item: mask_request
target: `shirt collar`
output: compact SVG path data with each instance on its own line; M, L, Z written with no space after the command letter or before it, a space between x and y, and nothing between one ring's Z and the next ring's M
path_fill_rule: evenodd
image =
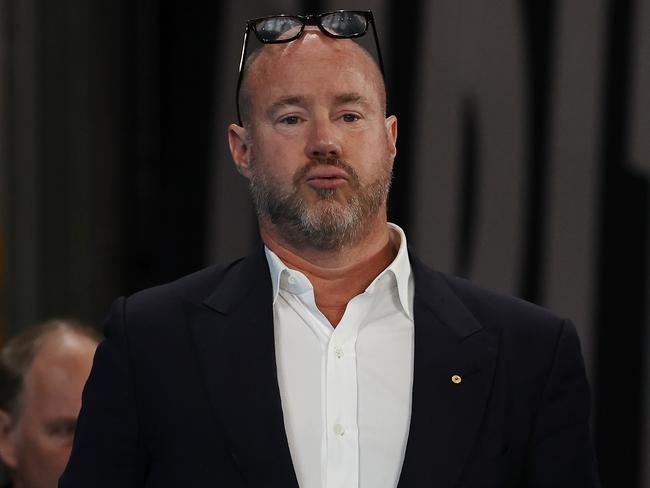
M401 306L409 318L413 319L412 307L414 292L414 285L411 276L411 268L408 256L406 237L403 230L395 224L387 223L392 232L390 236L399 238L399 248L396 256L389 266L380 273L366 289L370 292L375 289L384 276L393 276L395 282ZM275 253L265 246L265 253L269 268L272 284L272 290L273 304L275 304L282 282L289 276L296 278L299 293L304 292L311 288L307 278L301 273L287 267Z
M283 272L288 272L289 268L282 262L278 256L265 245L264 245L265 253L269 268L272 284L272 288L273 304L275 304L279 291L280 278Z
M410 319L413 319L413 312L412 307L414 295L414 282L412 278L411 267L408 255L407 243L404 231L397 225L389 222L388 224L391 229L399 238L399 246L397 254L392 262L371 284L368 288L369 290L373 285L382 275L390 273L394 276L400 302L404 311Z

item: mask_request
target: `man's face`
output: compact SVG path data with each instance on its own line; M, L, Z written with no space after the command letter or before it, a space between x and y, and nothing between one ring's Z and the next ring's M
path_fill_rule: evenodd
M13 419L10 433L11 449L4 449L3 456L5 462L12 468L15 487L32 488L54 488L67 463L70 454L78 414L80 409L82 389L89 374L96 346L95 342L85 337L72 333L66 333L51 337L46 337L24 379L24 388L19 400L17 418Z
M250 69L244 87L249 98L249 124L245 130L232 125L229 134L233 156L241 172L249 178L252 192L260 217L270 219L284 239L297 246L309 245L321 248L340 248L361 236L377 215L384 214L395 152L396 122L394 117L385 118L383 87L380 73L372 60L352 41L331 39L314 30L306 30L301 38L290 43L265 47ZM239 152L235 143L238 134L244 143L244 152Z

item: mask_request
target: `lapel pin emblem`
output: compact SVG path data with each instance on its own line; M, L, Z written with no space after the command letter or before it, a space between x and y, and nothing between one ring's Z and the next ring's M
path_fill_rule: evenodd
M455 384L460 384L462 381L462 379L460 375L454 374L456 375L451 376L451 381Z

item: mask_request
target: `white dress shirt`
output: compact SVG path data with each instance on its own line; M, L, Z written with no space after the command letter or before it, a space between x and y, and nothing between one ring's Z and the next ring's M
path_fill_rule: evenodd
M288 443L300 488L380 488L397 486L405 451L410 421L413 367L413 306L414 286L403 230L389 223L393 237L400 240L399 250L394 260L365 290L350 301L340 322L335 329L317 307L312 286L304 274L288 268L273 252L266 248L273 288L274 327L278 378Z

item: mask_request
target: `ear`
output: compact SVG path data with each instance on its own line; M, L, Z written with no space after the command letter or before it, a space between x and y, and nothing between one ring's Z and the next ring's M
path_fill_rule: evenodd
M237 169L244 177L249 178L250 176L250 148L248 144L248 129L232 123L228 128L228 139L231 155Z
M0 457L5 464L11 469L16 469L17 465L17 454L14 427L11 415L4 410L0 410Z
M388 137L389 147L392 158L396 157L397 151L396 147L397 133L397 118L394 114L385 119L385 125Z

